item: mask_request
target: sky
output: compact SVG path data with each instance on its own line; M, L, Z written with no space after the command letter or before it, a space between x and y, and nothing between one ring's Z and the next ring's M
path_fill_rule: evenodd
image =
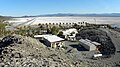
M0 15L7 16L20 16L29 15L27 16L34 15L40 15L49 14L64 13L82 14L98 13L100 14L101 13L120 13L120 0L0 0Z

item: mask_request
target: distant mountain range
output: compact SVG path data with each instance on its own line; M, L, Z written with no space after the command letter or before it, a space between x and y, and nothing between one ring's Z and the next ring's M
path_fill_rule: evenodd
M69 14L71 13L67 14L60 13L56 14L52 14L40 15L37 16L82 16L95 17L120 17L120 13L110 13L98 14Z
M57 13L59 14L50 14L42 15L30 16L21 16L24 17L57 17L70 16L81 16L94 17L120 17L120 13L110 13L98 14L73 14L69 13L67 14L61 13Z
M71 16L77 16L90 17L120 17L120 13L108 13L98 14L92 13L94 14L75 14L69 13L65 14L63 13L60 13L56 14L48 14L42 15L30 16L20 16L23 17L58 17ZM13 17L11 16L6 16L9 17Z

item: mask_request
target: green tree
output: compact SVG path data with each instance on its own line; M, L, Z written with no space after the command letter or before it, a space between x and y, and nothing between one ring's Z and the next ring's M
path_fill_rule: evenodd
M3 23L8 19L4 17L1 17L0 15L0 35L5 35L6 33L5 29L6 23Z
M58 33L58 36L63 36L63 32L62 31Z
M51 29L51 33L55 35L57 35L59 31L59 28L55 26L54 25Z

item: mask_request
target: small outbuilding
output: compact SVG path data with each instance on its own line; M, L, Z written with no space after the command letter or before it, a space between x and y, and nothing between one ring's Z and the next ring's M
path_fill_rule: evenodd
M81 45L85 48L90 51L96 50L96 46L92 43L91 44L90 40L80 39L79 42L80 40L80 45Z
M53 48L60 47L62 47L64 44L64 39L61 38L55 35L36 35L33 37L40 39L42 39L43 40L45 45Z

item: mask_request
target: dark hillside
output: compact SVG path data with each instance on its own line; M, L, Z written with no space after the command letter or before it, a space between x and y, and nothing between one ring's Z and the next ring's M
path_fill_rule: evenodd
M111 40L109 36L108 37L107 33L101 30L95 29L83 29L85 30L81 30L79 33L78 35L77 33L77 39L79 40L81 38L85 39L89 39L89 40L101 43L102 45L101 53L107 55L114 54L115 53L115 49L114 45Z

